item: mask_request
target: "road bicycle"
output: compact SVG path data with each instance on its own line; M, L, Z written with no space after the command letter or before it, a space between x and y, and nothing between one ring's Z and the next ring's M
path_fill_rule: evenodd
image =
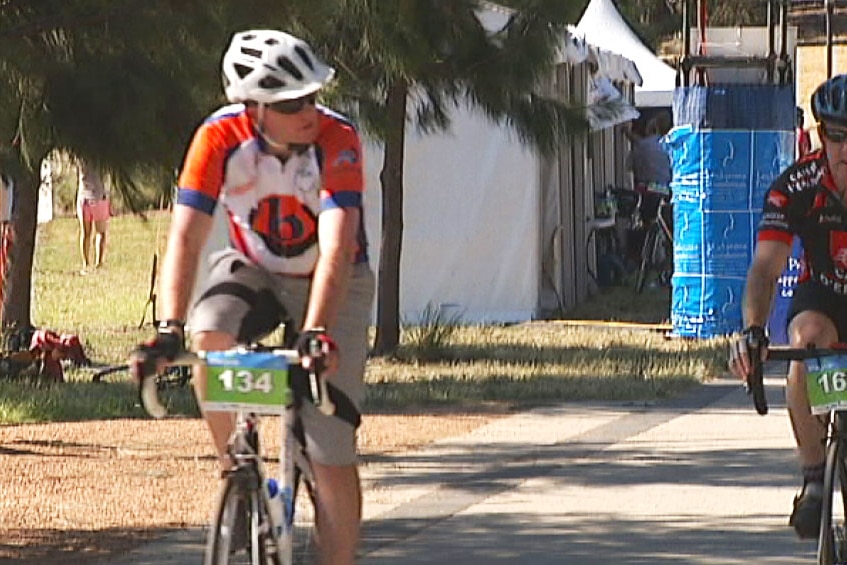
M323 378L319 371L302 369L297 351L288 349L254 346L215 352L182 353L170 366L206 365L206 398L203 402L203 410L235 412L237 425L228 442L228 450L235 467L224 474L205 548L205 565L233 565L239 563L258 565L287 565L312 562L316 551L313 534L314 524L316 487L305 443L300 413L303 402L311 402L324 414L339 417L357 428L361 417L348 398ZM258 429L259 415L280 415L281 443L277 483L282 512L275 513L268 473L260 450ZM160 403L156 381L151 377L141 381L140 393L143 406L152 417L161 418L167 414L167 408Z
M831 565L847 563L847 478L847 343L827 348L793 348L777 347L768 349L767 359L779 360L802 361L806 364L806 386L812 412L823 420L827 427L825 443L826 456L823 489L823 497L817 553L817 564L822 565ZM748 382L748 392L752 395L757 412L764 415L768 412L763 380L763 366L759 347L752 347L750 353L753 369Z
M673 249L672 206L667 197L663 195L659 201L656 216L647 226L641 251L640 262L635 281L635 289L637 293L641 293L651 272L656 274L660 285L669 285L673 274Z

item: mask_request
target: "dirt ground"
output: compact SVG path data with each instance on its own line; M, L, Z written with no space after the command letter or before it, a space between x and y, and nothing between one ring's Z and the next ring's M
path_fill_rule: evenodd
M75 565L92 565L118 556L143 543L174 530L207 523L218 482L218 474L204 423L196 419L175 419L162 421L144 420L97 421L74 423L0 426L0 467L3 477L0 481L0 564L41 565L48 563L71 563ZM399 453L439 439L460 435L506 413L504 408L488 408L471 413L446 411L367 415L359 432L360 451L365 465L369 455ZM263 422L262 438L269 458L278 456L278 442L274 436L277 423L272 418Z

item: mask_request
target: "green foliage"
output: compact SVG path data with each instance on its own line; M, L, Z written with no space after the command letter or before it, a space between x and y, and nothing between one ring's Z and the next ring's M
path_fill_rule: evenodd
M521 0L510 2L514 9L503 28L489 34L476 16L479 3L473 0L438 1L434 0L406 0L402 2L364 1L343 3L343 9L321 27L311 29L310 37L339 69L339 83L330 100L354 115L367 131L381 139L385 138L388 127L387 97L390 87L400 82L408 84L410 92L410 123L423 132L439 131L448 126L451 109L465 105L478 108L493 121L508 126L522 139L544 151L553 149L566 134L584 131L586 126L582 108L572 108L568 102L549 99L538 95L540 84L549 77L564 26L575 21L575 5L554 0Z

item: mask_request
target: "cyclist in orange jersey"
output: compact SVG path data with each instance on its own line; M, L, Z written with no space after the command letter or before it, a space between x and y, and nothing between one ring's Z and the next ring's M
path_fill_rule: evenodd
M251 30L235 34L223 58L224 91L231 104L216 111L195 131L178 180L178 192L161 275L161 312L164 318L154 339L139 348L138 363L172 357L179 351L200 255L211 229L214 210L221 206L229 224L230 248L210 257L208 282L192 307L188 325L194 350L221 350L256 340L292 317L299 333L298 345L306 365L317 361L310 356L316 346L329 369L330 379L358 408L363 398L363 378L374 281L368 262L362 215L363 168L360 138L354 126L344 117L317 103L317 95L335 74L304 41L277 30ZM353 563L360 529L361 497L356 461L355 429L339 418L326 416L306 404L303 416L307 447L313 464L317 490L317 527L321 563L340 565ZM234 425L229 413L205 413L224 471L231 466L225 446ZM196 391L202 399L205 392L201 383Z

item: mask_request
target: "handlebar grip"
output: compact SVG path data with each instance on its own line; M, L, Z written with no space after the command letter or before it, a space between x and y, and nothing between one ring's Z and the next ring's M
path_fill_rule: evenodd
M330 397L326 380L314 370L308 371L309 386L313 404L324 415L330 416L335 415L336 407Z
M768 406L764 388L763 374L764 372L764 364L761 357L761 346L750 346L749 352L752 370L747 380L747 394L753 396L753 401L757 412L761 415L766 415L768 412Z

